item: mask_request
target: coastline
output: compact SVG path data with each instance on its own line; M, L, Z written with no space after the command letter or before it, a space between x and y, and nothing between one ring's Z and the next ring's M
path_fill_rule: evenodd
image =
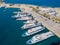
M60 24L58 24L54 22L53 21L46 18L40 15L34 11L31 11L33 10L29 7L31 6L35 8L37 6L32 5L20 4L6 4L4 3L0 5L5 6L5 8L20 8L22 11L32 13L32 15L35 19L36 20L41 23L43 24L41 25L43 25L48 29L58 36L60 39ZM60 11L60 8L54 8L57 10L57 13L58 11L60 15L60 13L59 9ZM49 8L46 7L47 9L50 8L52 7L47 7ZM38 7L43 8L41 6ZM29 10L29 11L28 12L28 10ZM46 20L47 20L47 21L46 22Z

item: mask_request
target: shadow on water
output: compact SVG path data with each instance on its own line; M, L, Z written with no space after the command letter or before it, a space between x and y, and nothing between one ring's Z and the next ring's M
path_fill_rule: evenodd
M60 0L10 0L12 1L8 0L4 0L4 2L9 3L13 3L17 4L15 3L20 4L29 4L42 6L55 7L60 7Z

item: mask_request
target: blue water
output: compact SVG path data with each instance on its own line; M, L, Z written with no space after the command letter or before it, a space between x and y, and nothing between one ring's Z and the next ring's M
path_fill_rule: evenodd
M23 23L24 21L17 21L15 19L11 18L12 15L16 15L11 12L14 12L14 11L21 11L18 8L4 8L4 7L0 8L0 45L28 45L26 43L27 40L30 39L31 37L35 35L33 35L28 37L21 37L21 34L28 30L23 30L21 29L21 26L23 26L24 23ZM59 3L60 1L59 0L58 1L57 0L49 0L49 1L48 0L4 0L6 3L19 3L22 4L25 3L25 4L42 5L42 6L60 7L60 3ZM57 36L52 37L48 39L41 42L39 42L33 45L50 45L52 42L57 42L57 41L60 41L60 38L58 38ZM48 31L48 29L46 29L43 31L38 33L43 33L43 32L47 32ZM53 1L50 3L50 1ZM35 34L36 35L36 34Z
M7 3L11 3L24 4L31 4L36 5L43 6L56 7L60 7L60 0L3 0Z

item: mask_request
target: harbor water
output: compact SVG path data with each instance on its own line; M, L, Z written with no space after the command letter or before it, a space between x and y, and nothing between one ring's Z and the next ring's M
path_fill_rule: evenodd
M32 36L37 35L35 34L27 37L22 37L21 35L28 30L27 29L26 30L23 30L21 29L21 26L23 26L25 24L23 23L24 21L18 21L14 19L11 16L16 15L16 14L13 14L13 12L17 11L17 12L20 11L18 8L5 8L5 7L0 8L0 45L28 45L28 44L26 44L26 41L29 40ZM33 45L51 45L51 43L55 42L60 41L60 38L58 38L56 35L48 39L37 43ZM27 2L27 0L25 0L23 1L23 0L18 0L18 1L10 0L8 1L8 0L4 0L5 2L7 2L7 3L9 2L9 3L20 3L20 4L23 4L23 3L25 4L26 3L26 4L34 4L35 5L36 4L36 5L40 5L40 3L37 3L39 0L35 2L34 0L28 0L28 2ZM56 7L60 7L60 5L57 4L60 4L60 3L57 3L56 4L54 3L54 5L50 4L49 6L52 6L55 7L56 6ZM48 32L50 30L46 29L40 32L39 32L39 34L43 33L43 32ZM42 4L42 2L41 2L41 5L44 5L45 6L44 4L46 3L44 3ZM57 2L59 2L58 0ZM42 1L42 0L39 1ZM53 3L53 0L52 3ZM44 2L44 0L43 1ZM45 0L46 1L46 0ZM55 0L54 0L55 1ZM20 1L20 2L19 2ZM29 1L30 1L30 2ZM47 1L48 2L48 1ZM29 3L28 2L29 2ZM34 2L34 3L33 3ZM57 6L56 5L57 5ZM38 34L38 33L37 34Z

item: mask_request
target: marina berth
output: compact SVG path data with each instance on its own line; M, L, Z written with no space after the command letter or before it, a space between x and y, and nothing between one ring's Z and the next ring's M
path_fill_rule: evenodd
M27 24L31 24L37 21L33 20L27 20L27 21L23 23Z
M32 35L41 31L45 29L45 27L41 26L39 26L34 28L28 29L28 31L23 34L22 33L22 37L24 37Z
M12 16L12 18L17 18L22 17L31 16L31 14L23 12L17 12L17 15Z
M40 34L38 34L34 36L25 43L29 44L34 44L38 42L42 41L51 37L55 35L53 33L49 31L49 32L44 33Z
M29 16L30 14L31 16L31 13L25 12L14 12L12 13L19 14L17 13L21 14L25 14Z
M11 17L15 18L24 17L28 15L24 15L18 14Z
M32 17L25 16L27 17L20 17L15 20L32 20Z
M28 24L24 24L21 28L23 29L27 29L40 26L42 24L38 22L33 22L35 23Z

